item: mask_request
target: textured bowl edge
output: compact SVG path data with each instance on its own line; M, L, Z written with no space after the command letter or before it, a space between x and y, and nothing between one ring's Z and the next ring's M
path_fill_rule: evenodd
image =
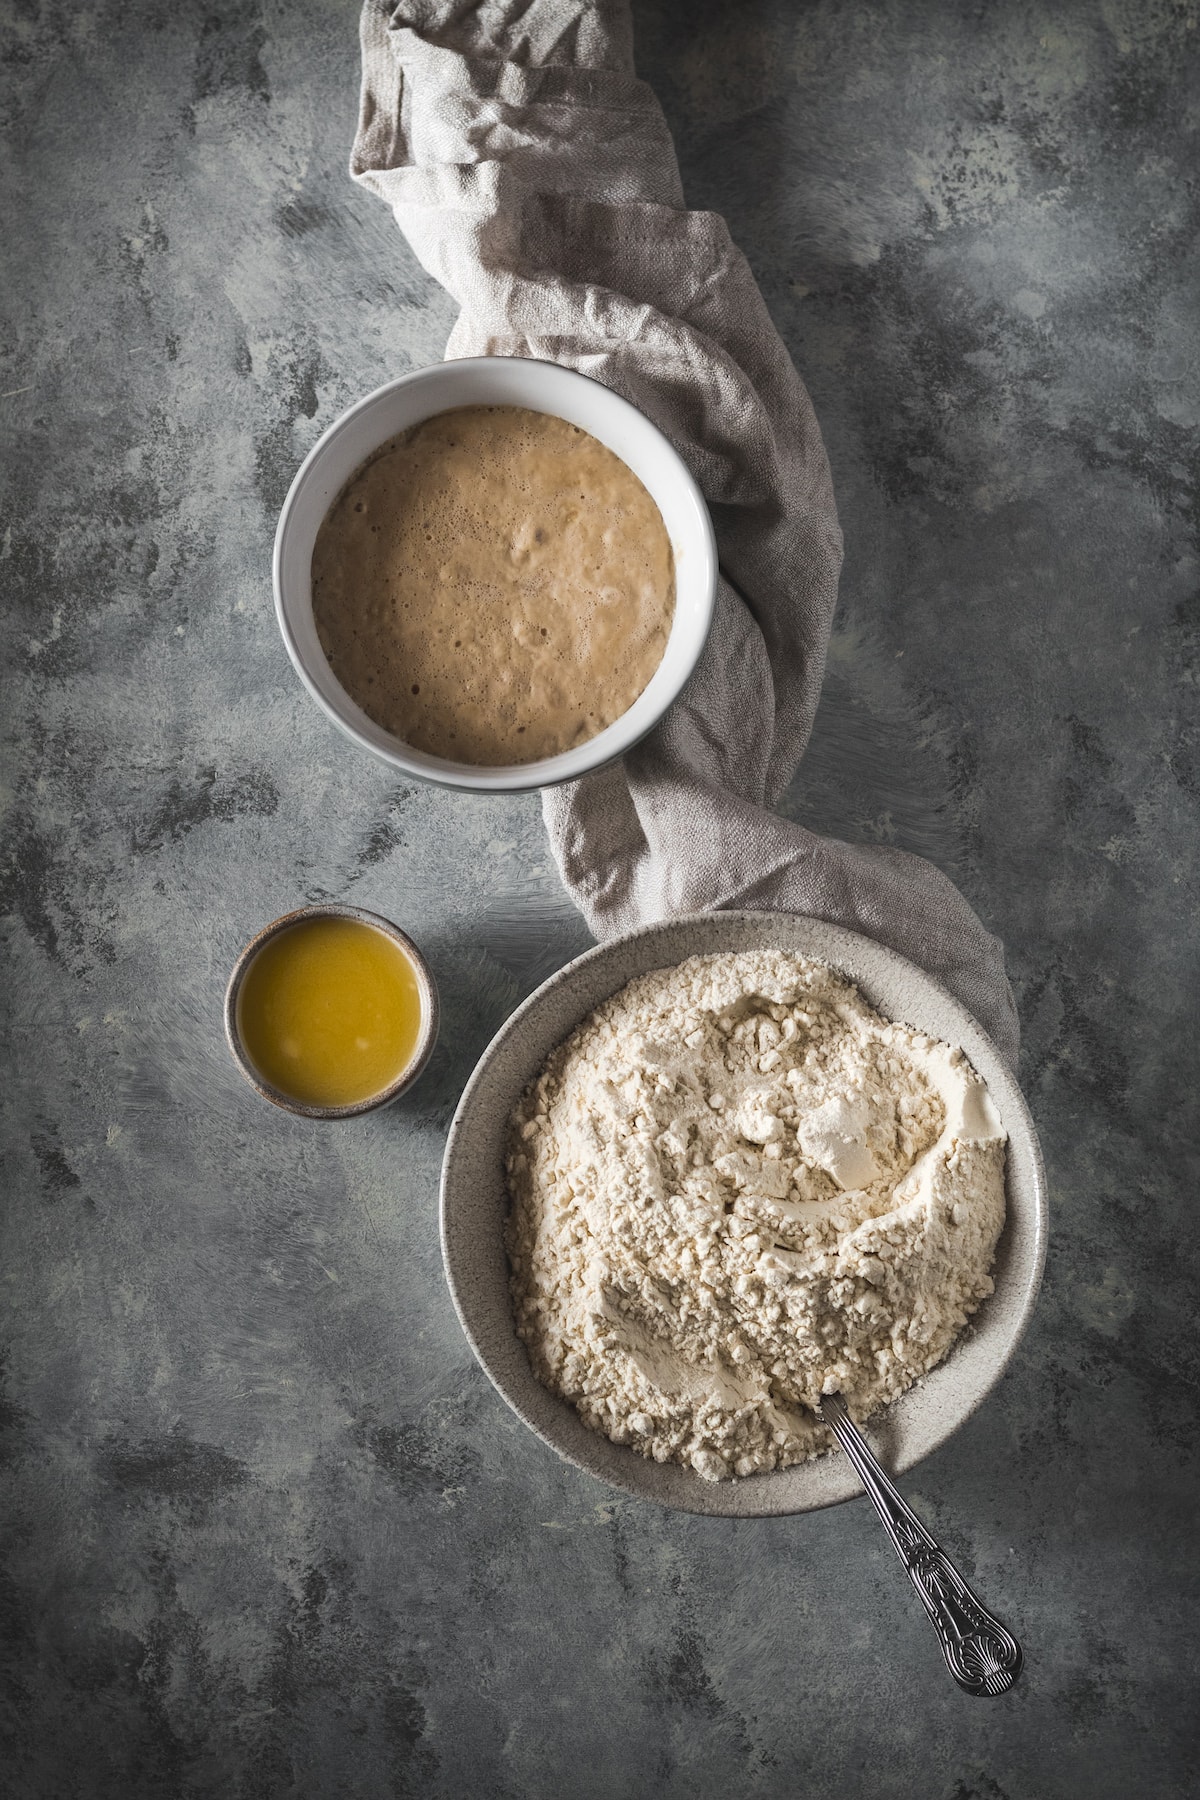
M603 958L617 944L661 935L720 917L762 926L773 918L802 918L841 938L864 944L935 991L942 1004L959 1018L962 1038L978 1038L995 1061L1004 1087L1006 1126L1014 1112L1024 1123L1031 1153L1029 1171L1034 1221L1032 1269L1007 1345L972 1404L927 1443L916 1458L898 1457L888 1472L901 1477L936 1452L981 1409L1007 1372L1023 1339L1040 1294L1048 1243L1048 1209L1042 1152L1030 1110L1015 1075L992 1040L959 999L920 966L862 933L809 916L721 908L718 913L694 913L654 922L595 945L554 972L513 1010L480 1054L454 1111L444 1150L439 1185L439 1238L445 1275L456 1316L476 1360L498 1394L523 1425L553 1453L594 1480L664 1508L707 1517L782 1517L820 1511L864 1496L852 1473L848 1490L800 1507L788 1505L758 1507L751 1513L704 1503L730 1487L730 1483L705 1484L696 1476L698 1504L645 1492L640 1486L589 1466L551 1439L521 1412L496 1378L470 1326L455 1277L447 1234L447 1182L456 1148L475 1094L484 1079L493 1054L549 989L582 966ZM813 954L813 959L837 968L835 958ZM857 985L861 978L840 970ZM969 1044L961 1045L974 1063ZM886 1419L887 1408L875 1416ZM690 954L713 954L701 949Z

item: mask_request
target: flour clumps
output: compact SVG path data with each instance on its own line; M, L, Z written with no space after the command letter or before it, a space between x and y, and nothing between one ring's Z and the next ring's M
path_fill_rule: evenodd
M659 1462L681 1462L709 1481L783 1468L826 1450L831 1439L815 1413L821 1394L839 1391L858 1420L903 1392L944 1357L969 1316L993 1288L989 1272L1004 1217L1005 1135L987 1091L960 1050L885 1019L835 970L790 952L764 950L697 957L638 978L594 1012L551 1056L513 1115L507 1161L512 1206L506 1229L516 1325L539 1380L574 1404L587 1425Z

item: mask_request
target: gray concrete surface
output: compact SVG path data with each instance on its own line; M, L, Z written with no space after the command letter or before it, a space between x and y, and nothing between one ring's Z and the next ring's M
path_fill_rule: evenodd
M272 620L267 563L276 510L300 456L338 409L384 377L439 356L452 317L379 207L344 178L358 87L354 6L341 0L6 1L0 428L3 432L5 1075L2 1275L5 1702L0 1787L20 1800L131 1796L563 1797L886 1796L891 1800L1172 1800L1200 1792L1196 1727L1196 1209L1200 607L1196 568L1198 11L1192 0L648 1L637 9L639 56L676 129L690 201L724 210L815 393L850 547L829 680L815 740L788 805L821 827L923 849L954 874L1007 945L1024 1021L1023 1081L1044 1136L1055 1218L1044 1300L1014 1368L983 1412L908 1482L916 1504L1027 1643L1027 1674L1003 1702L960 1698L867 1507L753 1525L676 1517L627 1501L560 1465L507 1414L471 1361L439 1273L434 1187L446 1123L475 1055L514 1002L587 940L548 863L535 799L483 801L398 785L327 729L289 669ZM257 925L305 896L373 904L427 943L445 996L446 1030L432 1073L395 1112L348 1130L270 1115L233 1072L219 1035L220 991L235 952Z

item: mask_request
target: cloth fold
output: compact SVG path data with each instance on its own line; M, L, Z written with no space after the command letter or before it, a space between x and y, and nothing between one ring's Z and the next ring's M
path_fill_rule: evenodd
M972 1011L1010 1061L1016 1061L1017 1019L999 945L943 873L911 853L829 840L773 812L801 759L813 726L837 590L842 548L828 464L812 405L747 266L718 214L686 210L672 139L653 92L635 76L628 0L403 0L397 7L367 0L361 19L364 87L350 173L389 204L419 260L461 305L445 355L535 356L572 366L618 391L655 421L686 461L711 507L722 570L711 637L690 684L660 726L618 765L542 795L546 828L563 881L598 939L683 912L737 908L800 912L868 934L926 968Z

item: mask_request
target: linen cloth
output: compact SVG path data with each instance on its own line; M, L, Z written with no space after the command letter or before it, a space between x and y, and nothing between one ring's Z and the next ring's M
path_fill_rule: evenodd
M362 16L363 96L350 173L388 203L419 260L461 305L445 356L522 355L564 363L615 389L653 419L685 459L711 507L722 570L711 637L688 688L658 728L619 764L542 795L545 824L562 879L598 939L684 912L736 908L795 911L863 932L925 967L969 1007L1011 1062L1017 1053L1017 1019L1000 947L947 878L926 860L892 848L855 846L820 836L773 812L805 751L819 696L843 548L828 465L812 404L722 218L685 207L671 135L652 91L635 76L628 0L367 0Z

